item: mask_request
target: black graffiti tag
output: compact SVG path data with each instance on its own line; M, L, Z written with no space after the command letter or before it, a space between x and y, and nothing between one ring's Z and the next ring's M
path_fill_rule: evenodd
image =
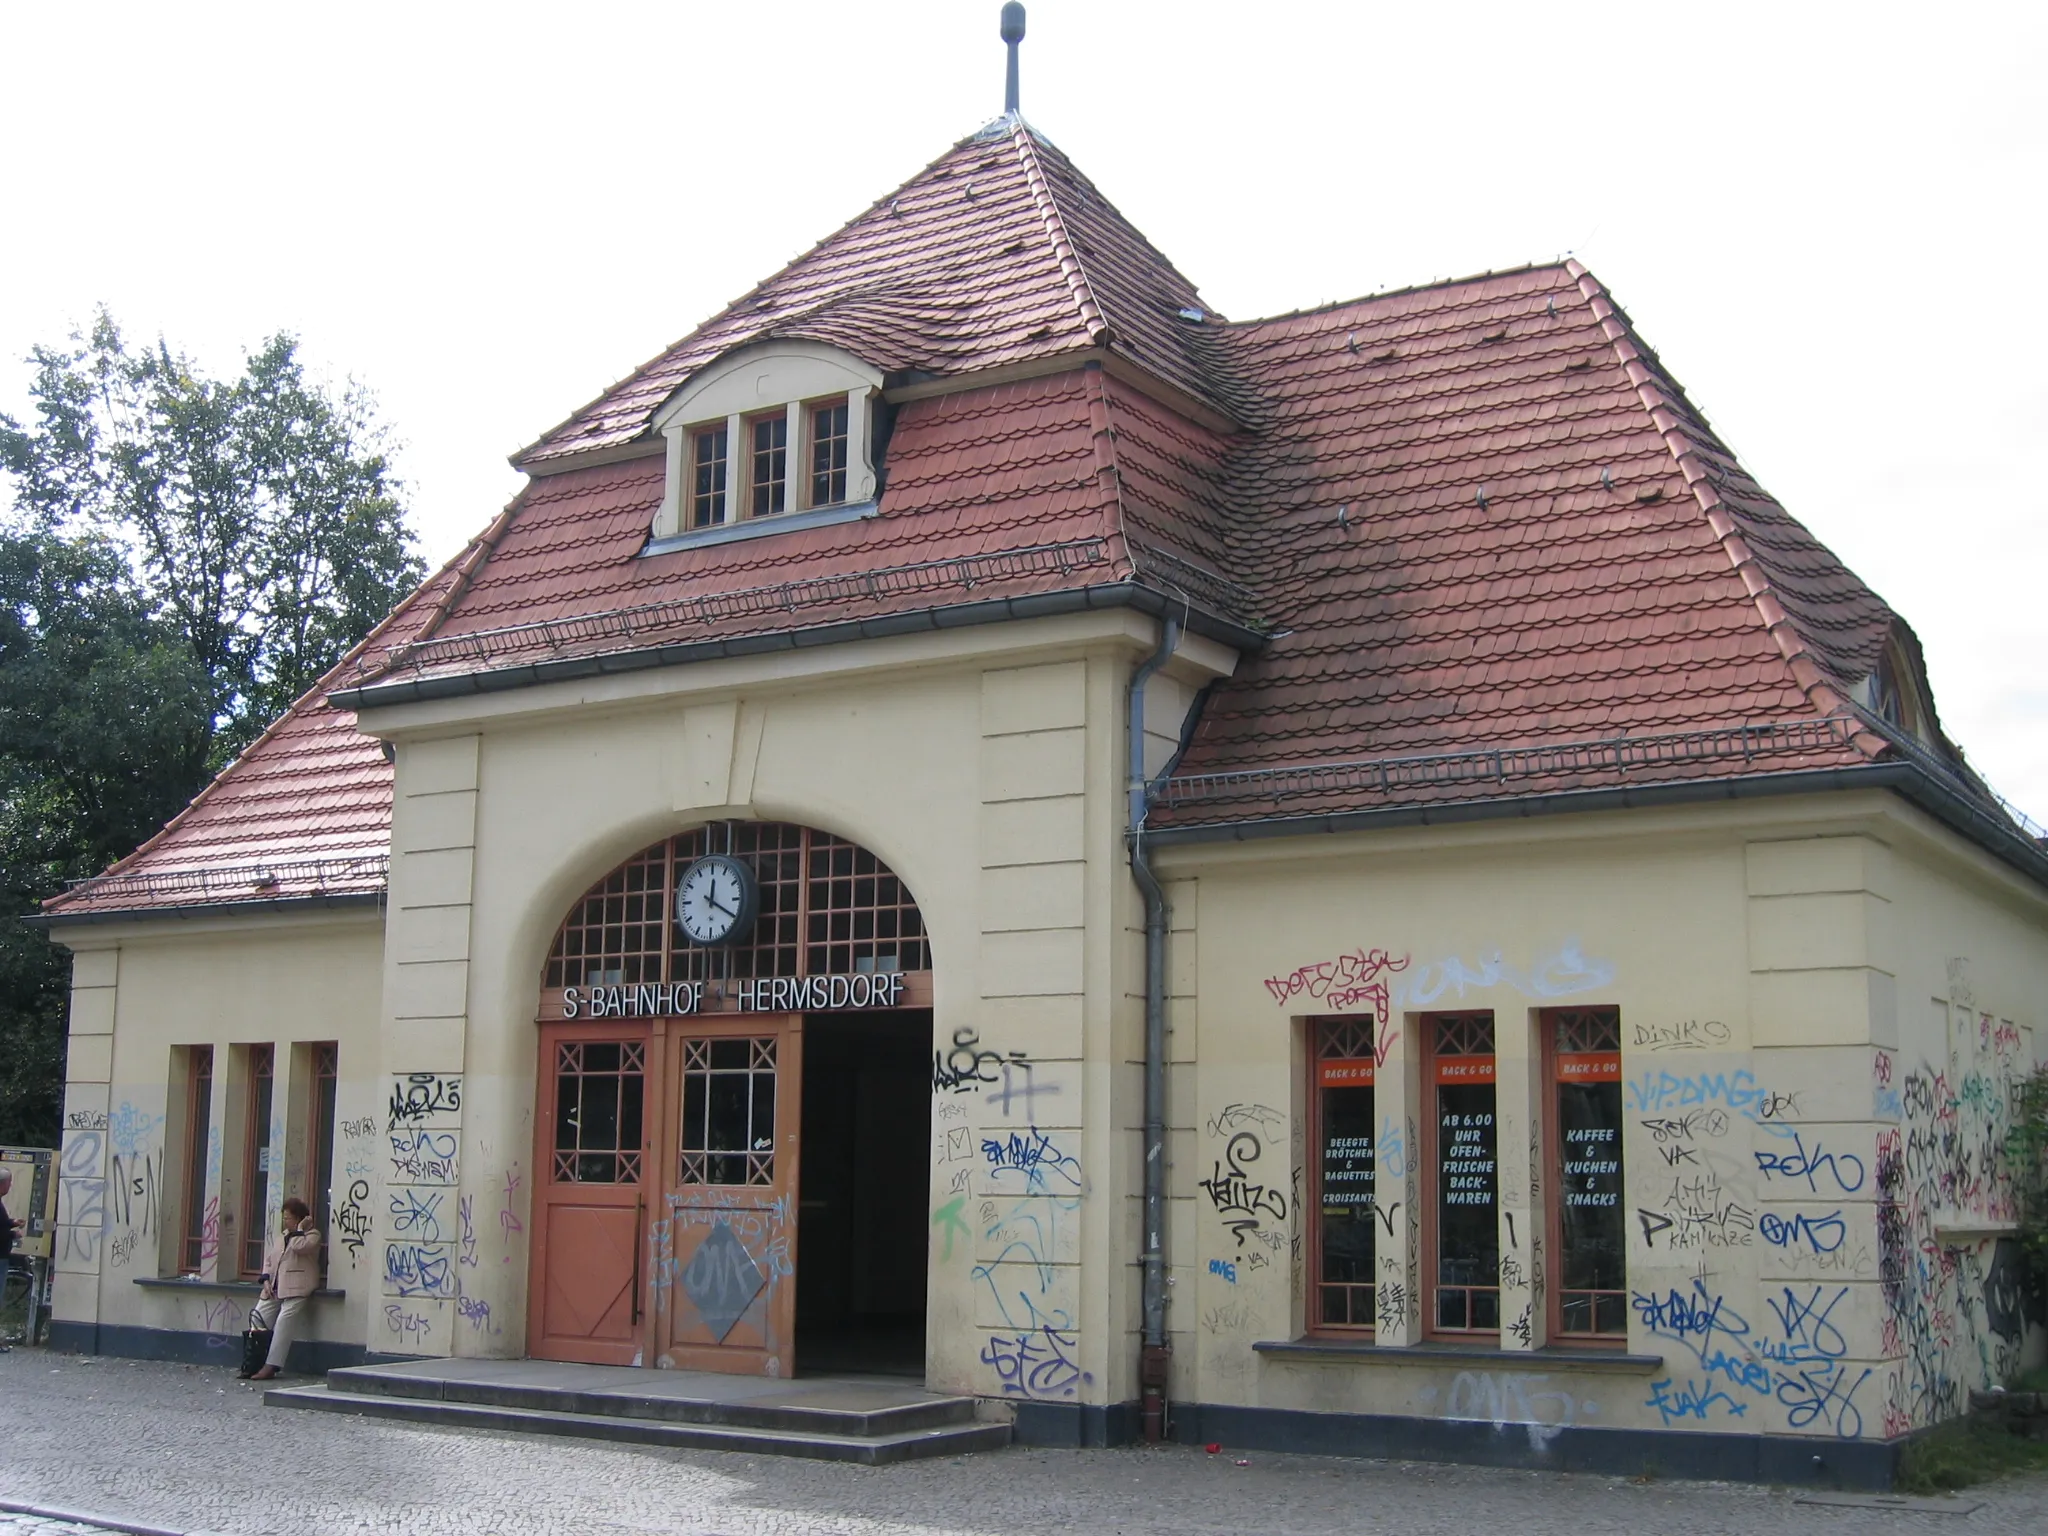
M1285 1222L1288 1211L1287 1196L1282 1190L1253 1180L1247 1165L1257 1162L1264 1151L1260 1139L1250 1131L1240 1131L1227 1142L1224 1158L1212 1163L1212 1176L1199 1184L1209 1197L1215 1210L1224 1216L1241 1249L1248 1233L1258 1232L1263 1218Z

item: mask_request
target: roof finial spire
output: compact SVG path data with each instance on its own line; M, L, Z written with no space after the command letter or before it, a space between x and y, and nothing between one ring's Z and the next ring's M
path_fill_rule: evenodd
M1026 8L1016 0L1010 0L1003 7L1001 13L1000 34L1007 46L1007 64L1005 113L1015 116L1019 111L1019 45L1026 33Z

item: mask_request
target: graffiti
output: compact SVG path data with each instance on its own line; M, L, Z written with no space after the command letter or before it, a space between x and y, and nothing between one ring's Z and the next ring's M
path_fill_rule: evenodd
M990 1170L991 1180L1008 1175L1022 1175L1028 1189L1043 1192L1056 1181L1073 1189L1081 1188L1081 1171L1078 1159L1055 1145L1050 1136L1033 1125L1027 1135L1013 1132L1003 1137L983 1138L981 1150Z
M1653 1382L1646 1405L1658 1410L1666 1427L1683 1420L1705 1421L1713 1408L1720 1406L1732 1417L1742 1417L1749 1404L1738 1402L1725 1391L1688 1380L1680 1382L1665 1378Z
M1213 1258L1208 1261L1208 1273L1220 1277L1230 1284L1235 1285L1238 1280L1237 1265L1231 1261Z
M1263 1104L1232 1103L1207 1121L1207 1134L1212 1137L1221 1137L1246 1129L1262 1132L1268 1139L1276 1139L1287 1127L1286 1117L1279 1111Z
M1648 1071L1625 1085L1630 1111L1640 1115L1660 1115L1670 1111L1699 1107L1722 1108L1754 1117L1754 1109L1764 1096L1750 1071L1742 1068L1732 1073L1723 1072L1682 1075L1667 1071Z
M726 1221L718 1221L699 1243L680 1277L680 1287L695 1306L714 1343L723 1340L771 1281Z
M942 1232L944 1239L942 1262L951 1262L956 1234L964 1238L971 1238L971 1230L961 1214L967 1195L959 1194L933 1214L930 1224Z
M473 1212L474 1196L464 1194L458 1201L459 1239L458 1264L464 1267L477 1268L477 1243L473 1222Z
M1666 1233L1666 1247L1673 1249L1751 1247L1757 1219L1751 1208L1726 1195L1718 1179L1708 1175L1676 1178L1660 1209L1642 1207L1637 1213L1646 1246L1656 1248L1655 1237Z
M1070 1330L1048 1327L991 1336L981 1352L980 1361L993 1369L1005 1393L1034 1398L1073 1398L1080 1387L1092 1381L1091 1374L1083 1371L1073 1362L1074 1342Z
M1595 1412L1593 1405L1578 1403L1568 1392L1545 1388L1550 1376L1542 1373L1460 1371L1453 1380L1443 1418L1491 1424L1497 1430L1516 1426L1525 1429L1532 1450L1544 1451L1560 1431L1577 1423L1582 1415ZM1431 1393L1426 1389L1423 1395L1426 1401Z
M443 1130L401 1129L389 1132L391 1176L394 1182L452 1185L457 1182L458 1168L459 1134L455 1131Z
M386 1294L408 1297L417 1296L452 1298L456 1293L452 1256L447 1245L388 1241L385 1247L384 1280Z
M1239 1248L1243 1247L1247 1233L1258 1230L1264 1218L1284 1222L1288 1214L1287 1196L1282 1190L1253 1180L1248 1166L1261 1158L1264 1149L1258 1137L1250 1131L1241 1131L1230 1137L1223 1159L1212 1162L1212 1176L1198 1185L1208 1194L1214 1209L1226 1218L1226 1226L1236 1235Z
M1203 1313L1202 1325L1205 1331L1217 1335L1238 1334L1253 1330L1257 1324L1257 1316L1248 1303L1239 1299L1234 1299L1208 1309Z
M1645 1118L1640 1122L1650 1133L1654 1143L1661 1145L1676 1141L1705 1137L1715 1139L1725 1136L1730 1123L1725 1111L1718 1109L1701 1109L1676 1118L1660 1117Z
M1380 1024L1387 1023L1390 1002L1388 977L1410 965L1407 955L1395 960L1384 950L1361 949L1300 967L1286 977L1266 977L1264 984L1277 1003L1282 1004L1304 994L1338 1011L1365 1005Z
M1028 1194L1014 1202L1007 1214L999 1215L994 1202L985 1202L981 1209L985 1239L996 1252L993 1260L973 1266L971 1278L985 1286L1008 1328L1072 1328L1074 1320L1068 1297L1054 1295L1071 1276L1072 1219L1080 1210L1079 1196L1064 1198Z
M1014 1050L1006 1057L1003 1053L982 1047L978 1031L969 1025L954 1030L951 1048L933 1053L933 1089L935 1093L963 1093L971 1091L977 1085L999 1084L1002 1080L1002 1069L1006 1062L1022 1064L1027 1061L1026 1053Z
M1705 1365L1718 1340L1728 1340L1740 1351L1746 1351L1750 1324L1718 1295L1710 1293L1703 1282L1695 1278L1689 1291L1670 1288L1664 1294L1635 1292L1630 1302L1640 1324L1651 1334L1683 1344Z
M1793 1152L1777 1153L1760 1150L1754 1151L1758 1171L1767 1178L1803 1179L1809 1192L1820 1193L1820 1175L1825 1174L1835 1193L1852 1194L1862 1189L1865 1181L1865 1165L1862 1159L1851 1153L1836 1154L1827 1152L1823 1143L1817 1139L1811 1151L1806 1148L1802 1133L1792 1131Z
M106 1130L109 1118L105 1112L94 1110L77 1110L69 1113L65 1122L67 1129Z
M458 1297L458 1311L461 1318L470 1323L474 1332L496 1335L502 1331L493 1321L490 1302L463 1294Z
M505 1172L499 1216L502 1247L506 1250L501 1255L501 1263L510 1263L511 1249L515 1237L523 1236L523 1222L514 1207L523 1181L516 1163Z
M160 1142L165 1119L164 1115L147 1112L124 1100L106 1120L110 1148L118 1155L132 1159Z
M992 1088L983 1095L984 1101L995 1106L1006 1119L1011 1117L1014 1108L1021 1102L1028 1114L1032 1108L1032 1101L1040 1095L1057 1096L1061 1090L1057 1083L1040 1083L1034 1080L1032 1065L1017 1051L1001 1064L1001 1085Z
M461 1111L462 1074L446 1075L428 1072L404 1074L393 1078L387 1109L387 1130L431 1121L442 1122Z
M1406 1141L1400 1127L1390 1116L1382 1115L1376 1152L1378 1169L1390 1179L1404 1179L1407 1173Z
M1802 1249L1817 1255L1836 1253L1846 1239L1847 1227L1839 1209L1824 1216L1812 1216L1798 1211L1788 1217L1766 1212L1758 1221L1758 1234L1773 1247Z
M2010 1238L2000 1238L1995 1242L1993 1263L1984 1280L1985 1322L1991 1332L2015 1345L2020 1343L2023 1332L2023 1301L2024 1273L2018 1243Z
M1532 1344L1533 1331L1530 1305L1525 1304L1519 1316L1509 1324L1508 1331L1524 1348Z
M203 1212L202 1221L200 1255L200 1268L202 1273L209 1272L214 1269L219 1254L221 1218L219 1197L208 1198Z
M442 1242L440 1207L446 1191L436 1190L429 1192L408 1186L391 1189L389 1197L389 1211L393 1233L408 1235L418 1242Z
M366 1204L370 1196L370 1187L367 1181L358 1179L351 1183L346 1201L335 1211L335 1226L353 1262L371 1231L371 1216Z
M1632 1024L1632 1046L1636 1049L1656 1052L1669 1051L1693 1051L1725 1048L1731 1039L1727 1024L1717 1020L1686 1020L1671 1024L1637 1023Z
M1471 966L1456 956L1417 967L1413 975L1395 986L1396 1000L1410 1007L1428 1007L1449 994L1462 999L1467 991L1508 987L1531 999L1554 999L1603 988L1611 983L1618 972L1611 962L1583 957L1575 940L1566 942L1555 952L1534 958L1526 968L1508 964L1498 949Z
M387 1303L383 1309L388 1332L410 1343L422 1342L431 1330L431 1321L427 1316L408 1310L396 1303Z
M350 1140L370 1139L375 1137L379 1128L374 1118L365 1116L341 1122L339 1129L344 1138Z

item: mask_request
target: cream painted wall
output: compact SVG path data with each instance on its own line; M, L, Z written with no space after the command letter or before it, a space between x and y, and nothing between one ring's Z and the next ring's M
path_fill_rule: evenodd
M1137 1170L1117 1128L1137 1121L1136 1079L1122 1069L1143 959L1129 940L1137 909L1122 851L1124 686L1134 660L1157 643L1152 625L1127 614L1101 614L625 678L366 714L365 726L397 743L397 803L385 985L385 1069L399 1086L417 1072L461 1096L435 1129L460 1150L446 1177L462 1226L381 1235L385 1294L359 1302L373 1349L395 1306L406 1352L518 1356L525 1348L538 982L549 944L570 904L619 861L671 833L724 816L794 821L841 834L874 851L915 893L933 940L935 1056L987 1064L935 1094L932 1164L902 1196L930 1210L928 1380L937 1387L1078 1402L1119 1401L1133 1390L1123 1337L1136 1316L1122 1203ZM1164 686L1184 702L1226 655L1194 641ZM396 1165L373 1195L380 1211L413 1187Z
M1176 1067L1174 1164L1176 1395L1206 1402L1474 1419L1521 1427L1537 1441L1565 1424L1875 1437L1957 1411L1961 1392L2017 1365L2019 1336L1987 1329L1999 1302L1992 1231L1935 1233L1948 1209L1981 1226L2010 1212L1995 1153L2004 1086L2040 1054L2035 1010L2048 982L2048 909L2039 893L1890 798L1829 796L1662 812L1160 850L1181 911L1195 906L1192 1001L1177 1004L1176 1062L1192 1027L1194 1064ZM1546 1193L1535 1013L1548 1004L1617 1005L1622 1021L1631 1362L1543 1357ZM1418 1155L1424 1102L1416 1060L1422 1012L1483 1007L1496 1016L1503 1318L1501 1349L1467 1368L1396 1347L1422 1341ZM1257 1352L1255 1343L1296 1339L1303 1330L1308 1016L1381 1013L1373 987L1385 987L1378 1080L1381 1328L1373 1357L1312 1361ZM1914 1339L1959 1332L1937 1361ZM1964 1042L1939 1084L1944 1032ZM1943 1177L1962 1186L1952 1203L1930 1197Z
M378 1026L382 915L370 908L62 929L56 937L74 952L72 1040L66 1096L54 1315L58 1320L205 1334L231 1359L251 1299L203 1283L234 1274L243 1107L235 1046L268 1042L276 1047L272 1145L302 1140L305 1058L295 1042L338 1043L337 1125L355 1124L356 1135L337 1134L331 1209L342 1212L373 1151L364 1133L379 1110ZM205 1189L198 1194L208 1239L201 1281L170 1291L132 1282L176 1272L186 1189L183 1149L173 1134L183 1109L171 1101L173 1049L211 1044L215 1057ZM329 1285L359 1299L370 1291L369 1249L340 1230L329 1230ZM323 1298L313 1303L307 1337L359 1344L364 1339L359 1309ZM273 1180L266 1230L287 1190Z

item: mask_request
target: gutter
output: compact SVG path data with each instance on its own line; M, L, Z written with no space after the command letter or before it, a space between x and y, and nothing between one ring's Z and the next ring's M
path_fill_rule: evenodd
M1163 1244L1166 1212L1165 1037L1166 939L1170 914L1163 890L1148 860L1145 819L1150 797L1145 767L1145 708L1147 683L1174 653L1182 632L1178 618L1164 620L1159 648L1132 673L1127 694L1129 864L1145 905L1143 1150L1142 1340L1139 1372L1143 1434L1149 1444L1164 1439L1171 1352L1165 1322L1165 1266Z
M102 909L74 914L63 910L23 915L18 919L23 925L52 935L57 928L130 923L173 919L186 920L234 915L290 913L353 908L383 908L387 891L382 890L238 901L123 909Z
M614 675L711 660L750 657L876 639L1084 612L1123 608L1162 618L1174 613L1188 629L1245 653L1264 649L1269 637L1233 621L1189 608L1184 598L1128 581L1021 597L936 606L836 624L539 662L486 671L371 684L331 692L326 698L333 707L352 711L515 690L553 682Z
M2048 888L2048 852L1913 762L1896 761L1860 766L1592 790L1576 790L1517 797L1288 816L1274 816L1153 829L1147 834L1154 845L1169 846L1235 842L1412 826L1428 826L1865 789L1892 790L2044 888Z

